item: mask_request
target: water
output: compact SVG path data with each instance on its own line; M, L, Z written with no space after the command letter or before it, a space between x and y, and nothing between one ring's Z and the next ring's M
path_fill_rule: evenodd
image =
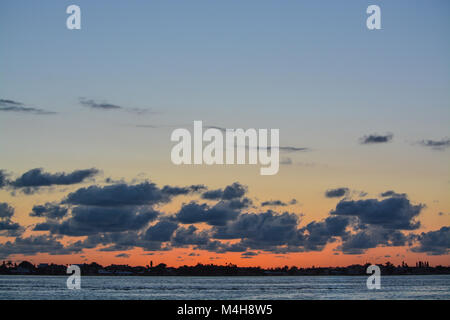
M153 277L121 276L112 277L102 276L87 276L81 278L81 290L68 290L66 286L67 276L0 276L0 299L216 299L220 300L233 299L343 299L450 299L450 275L436 275L416 276L386 276L381 278L381 290L368 290L366 286L366 276L312 276L274 277Z

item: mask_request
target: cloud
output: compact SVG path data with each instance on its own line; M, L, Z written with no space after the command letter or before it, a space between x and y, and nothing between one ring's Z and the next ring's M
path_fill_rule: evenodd
M159 214L158 212L144 208L136 207L100 207L78 206L72 209L71 217L59 223L53 222L46 222L36 225L34 231L44 231L48 230L52 233L73 236L81 236L109 232L119 232L133 230L138 230L144 228L149 222L154 220Z
M115 255L115 257L120 258L129 258L130 256L130 255L125 253L122 253Z
M255 248L263 248L267 246L284 245L296 238L299 219L295 214L286 212L281 214L269 210L265 212L257 214L253 213L241 213L236 220L228 223L224 226L219 226L214 229L213 237L217 239L241 239L248 240L246 244L251 245Z
M289 153L300 152L304 152L311 151L311 149L307 147L303 147L285 146L279 146L278 149L281 152ZM257 148L258 150L265 149L269 149L269 152L271 148L277 148L275 147L264 147L258 146ZM248 146L245 147L248 148Z
M185 187L169 186L167 185L162 188L162 192L165 194L172 196L183 195L187 195L187 194L199 192L204 190L207 189L206 186L202 185L193 185Z
M157 251L167 250L167 247L163 247L161 242L156 241L152 241L146 240L142 238L142 234L137 232L136 230L127 230L129 231L112 232L93 234L89 235L84 241L80 241L74 245L78 246L82 248L94 248L100 245L105 246L98 250L101 251L107 252L114 251L123 251L132 249L135 247L139 247L147 251Z
M4 236L9 237L19 236L23 233L25 229L20 225L11 221L11 218L14 214L14 208L12 207L7 203L0 203L0 236Z
M189 256L200 256L200 254L193 252L192 252L187 255Z
M207 231L199 231L195 226L191 225L187 227L181 227L177 229L172 239L172 245L176 247L183 247L187 245L205 245L209 242L210 236Z
M4 106L8 105L15 106L19 106L23 105L22 103L12 100L4 99L0 99L0 106Z
M381 245L384 246L402 246L406 245L407 238L404 234L397 230L390 230L378 227L370 227L363 230L349 235L343 238L343 243L339 248L343 253L348 254L360 254L364 253L366 249L374 248Z
M380 194L381 197L405 197L406 195L407 194L401 193L396 193L396 192L392 190L387 190L389 191L386 191Z
M448 147L450 147L450 139L442 139L440 140L423 140L419 142L419 144L425 147L431 148L437 150L442 150Z
M22 107L10 106L8 107L0 106L0 111L7 112L8 112L29 113L37 115L47 115L56 114L56 112L48 111L41 109L29 107Z
M149 227L146 231L144 237L145 240L164 242L170 240L174 232L178 227L178 223L166 220L161 220L163 221L160 221L154 225Z
M216 206L228 207L229 208L235 210L240 209L244 209L250 207L253 203L254 202L250 199L246 197L242 198L229 200L221 200Z
M350 220L348 217L332 216L318 222L314 221L310 223L304 228L302 230L306 235L304 239L304 246L306 251L318 251L322 250L327 243L335 241L337 239L334 237L343 237L347 236L346 228L349 226Z
M12 207L7 203L0 203L0 219L7 219L11 218L14 214L14 208Z
M166 186L161 189L154 184L146 181L142 183L134 185L129 185L124 183L120 183L103 187L95 185L90 186L86 188L81 188L69 194L63 202L69 204L98 206L116 206L139 205L152 205L158 203L168 202L173 196L195 192L202 190L203 186L192 186L183 188Z
M360 139L360 143L363 144L373 144L386 143L390 142L393 138L393 134L389 134L391 133L384 135L373 134L364 136L361 138Z
M214 206L212 208L206 204L199 204L195 202L191 202L188 204L184 204L176 215L176 220L184 224L199 223L203 222L212 225L224 225L227 221L235 219L238 216L239 212L234 210L228 206L228 203L220 202Z
M37 205L33 206L32 211L29 215L32 217L44 217L51 220L58 220L63 218L67 215L68 211L69 210L65 207L61 206L57 204L51 203L47 203L44 205Z
M0 99L0 111L6 112L10 112L27 113L38 115L47 115L56 114L56 112L44 110L39 108L29 107L25 106L23 103L12 100L4 99Z
M25 230L20 224L12 222L10 219L4 219L0 220L0 236L11 237L16 237L21 235Z
M293 205L297 203L297 200L295 199L293 199L287 203L280 200L271 200L262 202L261 205L262 207L267 206L284 206Z
M133 108L125 107L118 105L106 102L98 102L92 99L79 98L79 102L81 105L92 109L108 111L106 110L121 110L134 113L141 114L147 113L151 112L151 111L147 109Z
M42 168L36 168L28 171L18 178L10 183L11 186L15 188L24 188L24 193L33 193L37 188L50 186L57 185L67 185L76 184L81 182L88 178L94 177L100 171L94 168L81 170L76 170L70 173L66 173L62 172L53 174L51 173L44 172Z
M202 198L210 200L215 200L219 199L228 200L239 198L245 195L247 191L247 187L237 182L236 182L222 189L219 189L207 191L206 192L202 194Z
M4 170L0 170L0 189L4 187L8 184L7 175L5 171Z
M426 253L430 255L442 255L450 253L450 227L446 226L438 230L422 233L418 237L417 235L418 246L414 247L411 249L413 252Z
M310 151L310 148L304 147L300 147L284 146L280 146L279 149L281 151L289 153L292 152L301 152Z
M117 109L123 109L123 107L116 105L104 102L101 102L101 103L94 101L96 100L80 98L79 101L81 105L94 109L110 110Z
M368 224L382 226L387 229L413 230L419 228L421 222L414 220L425 206L421 204L417 205L412 205L407 197L403 196L404 197L393 197L381 200L372 199L353 201L342 200L337 204L336 209L331 211L330 214L335 215L358 217L363 224Z
M339 198L344 196L348 194L349 190L349 189L345 187L340 187L342 188L330 189L325 192L325 197L330 198Z
M14 254L33 255L40 253L48 253L52 255L69 254L76 252L80 252L81 248L73 247L69 245L65 247L53 236L42 235L40 236L31 236L26 238L18 237L13 241L8 241L0 246L0 257L6 257Z
M54 249L51 254L65 254L95 248L99 251L125 251L135 248L141 248L146 251L161 251L176 248L189 248L219 253L234 252L242 253L242 257L251 257L253 252L258 250L280 254L294 252L322 251L329 243L336 243L336 249L347 254L360 254L371 248L382 246L411 246L415 243L414 251L435 254L445 254L447 229L416 235L404 235L404 230L416 230L421 225L417 219L425 205L411 203L406 194L397 193L391 190L382 193L382 199L349 200L342 198L326 218L301 225L301 214L269 210L261 212L250 212L258 209L246 195L248 191L247 187L237 182L222 188L209 190L203 185L177 186L167 185L160 187L153 183L147 181L137 184L117 183L105 186L93 185L81 188L68 194L61 203L48 203L33 206L30 217L43 217L45 221L35 224L33 231L46 231L49 235L41 238L35 237L21 238L25 228L11 221L15 210L6 203L0 203L0 235L16 237L14 242L7 242L2 255L17 254L29 242L32 249L23 249L25 253L48 252ZM180 209L174 214L166 214L155 211L153 205L169 203L175 196L197 194L207 199L207 203L190 202L182 204ZM295 198L288 202L276 200L261 201L261 207L272 206L284 207L296 203ZM45 176L50 175L51 184L65 179L72 174L48 174L38 171ZM343 196L349 192L348 188L327 189L329 196ZM65 247L58 241L62 236L81 237L75 242L69 242Z
M258 255L258 253L249 251L247 252L245 252L241 254L241 258L249 259L253 258L253 257Z

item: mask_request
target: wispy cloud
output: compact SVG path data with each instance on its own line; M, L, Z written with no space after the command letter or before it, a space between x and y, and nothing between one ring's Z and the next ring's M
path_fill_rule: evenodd
M134 108L126 107L119 105L110 103L105 101L101 102L91 99L87 99L83 97L81 97L80 99L79 97L79 102L82 106L97 110L101 110L105 111L112 110L119 110L134 113L140 114L151 113L156 113L148 109Z
M367 135L360 138L360 143L363 144L372 144L387 143L393 140L393 134L389 133L384 135L375 134Z
M450 139L444 138L445 139L437 140L423 140L419 142L419 144L425 147L431 148L437 150L442 150L448 147L450 147Z
M310 151L310 148L304 147L300 147L284 146L280 146L278 150L290 153L288 152L301 152Z
M24 113L40 115L47 115L56 114L56 112L46 110L38 108L26 106L22 103L17 101L6 99L0 99L0 111L7 112L11 112Z
M80 98L79 101L81 105L94 109L110 110L117 109L123 109L123 107L113 104L105 102L100 103L95 101L91 99L88 99Z

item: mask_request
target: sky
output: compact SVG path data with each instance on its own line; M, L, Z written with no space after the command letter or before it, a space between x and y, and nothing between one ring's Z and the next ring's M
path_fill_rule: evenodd
M5 0L0 5L0 157L0 260L70 263L90 262L138 265L163 262L172 266L203 263L273 266L324 266L371 262L413 263L424 259L433 264L450 265L450 152L450 44L448 40L450 5L447 1L188 1L51 1L39 2ZM275 176L260 176L259 165L176 166L170 161L170 133L177 128L192 129L194 120L202 120L205 126L225 128L279 128L281 169ZM366 8L373 3L381 7L381 30L366 29ZM81 30L66 29L66 8L74 3L81 8Z

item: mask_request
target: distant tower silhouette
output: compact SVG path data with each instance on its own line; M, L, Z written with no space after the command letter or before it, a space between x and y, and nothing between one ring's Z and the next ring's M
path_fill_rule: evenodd
M153 261L150 261L150 266L152 269L153 265Z

